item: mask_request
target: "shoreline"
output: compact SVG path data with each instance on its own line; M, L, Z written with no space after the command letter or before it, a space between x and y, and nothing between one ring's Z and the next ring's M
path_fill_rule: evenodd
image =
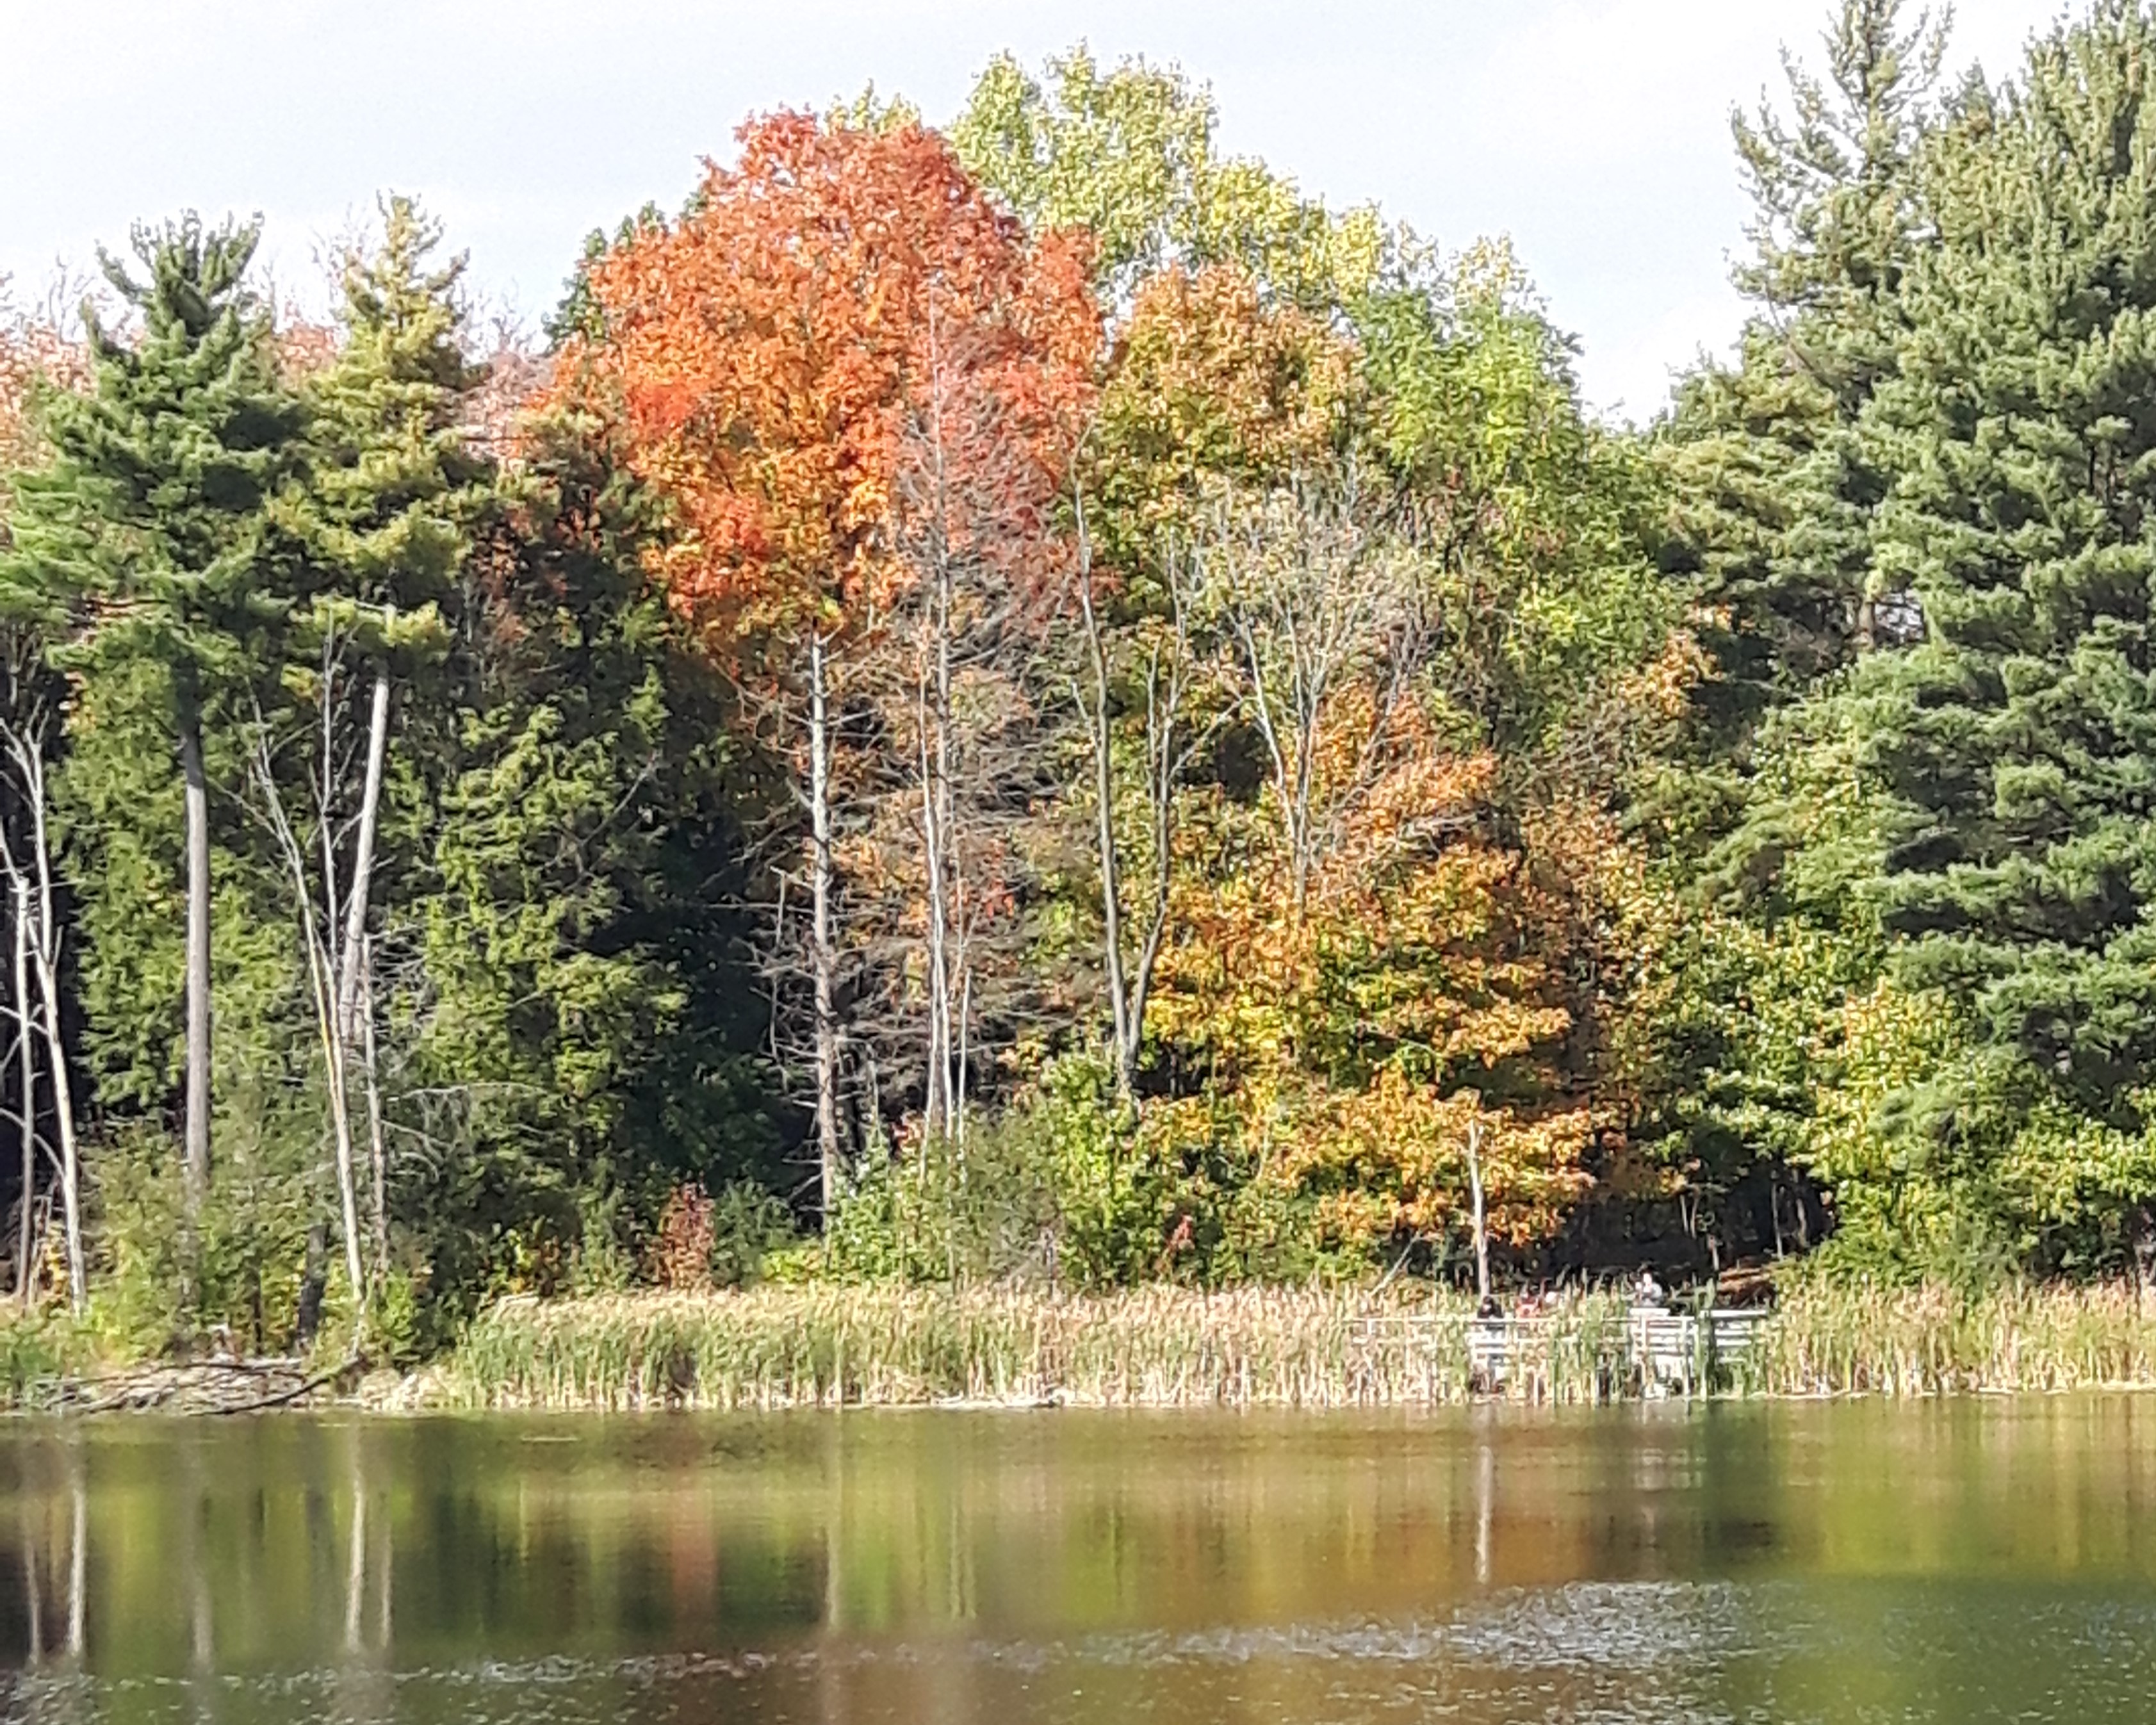
M1101 1296L812 1284L710 1294L647 1293L500 1302L476 1316L455 1348L408 1370L317 1358L170 1364L52 1358L47 1369L16 1370L5 1401L17 1414L73 1418L122 1413L234 1416L277 1412L621 1414L667 1411L1177 1409L1427 1410L1486 1404L1579 1407L1684 1401L1907 1399L2156 1391L2156 1303L2129 1285L2010 1286L1970 1296L1946 1290L1796 1287L1753 1330L1738 1358L1717 1358L1707 1325L1696 1362L1654 1358L1664 1377L1645 1370L1632 1308L1614 1295L1566 1296L1530 1325L1512 1326L1496 1371L1491 1339L1464 1296L1431 1290L1246 1289L1209 1292L1162 1286Z
M476 1318L459 1348L433 1366L426 1405L447 1410L611 1411L1033 1404L1146 1408L1416 1409L1498 1403L1572 1406L1671 1399L1628 1364L1630 1307L1617 1296L1576 1295L1558 1301L1494 1382L1473 1363L1471 1301L1423 1291L1377 1299L1362 1291L1244 1290L1213 1293L1160 1288L1097 1296L808 1286L706 1296L644 1295L496 1306ZM1695 1399L1828 1399L2156 1389L2156 1305L2128 1286L2010 1287L1968 1297L1943 1290L1798 1288L1785 1297L1743 1359L1707 1362L1687 1388Z

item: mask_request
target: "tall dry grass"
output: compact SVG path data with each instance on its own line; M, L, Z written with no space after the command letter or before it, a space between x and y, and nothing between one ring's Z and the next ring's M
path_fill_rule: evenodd
M434 1398L454 1407L503 1409L784 1408L1059 1400L1101 1406L1424 1406L1466 1401L1472 1395L1466 1343L1469 1303L1450 1296L1371 1297L1350 1291L1254 1289L1212 1294L1162 1287L1097 1298L1054 1298L1016 1291L809 1286L707 1296L650 1295L498 1305L478 1318L439 1377ZM1574 1300L1507 1377L1507 1394L1564 1403L1606 1399L1621 1388L1610 1363L1622 1341L1622 1307L1606 1299Z
M2156 1388L2156 1299L2130 1282L2082 1286L2015 1284L1969 1296L1938 1286L1903 1289L1810 1285L1792 1291L1762 1334L1757 1351L1734 1376L1739 1390L1781 1395L1856 1394L1931 1395L1964 1393L2040 1393L2092 1389Z
M1096 1298L1054 1298L1024 1291L812 1286L705 1296L653 1294L499 1304L481 1316L426 1386L427 1404L466 1409L721 1409L1057 1401L1104 1406L1425 1407L1462 1403L1493 1389L1470 1374L1467 1301L1445 1294L1270 1289L1212 1293L1161 1287ZM2145 1305L2132 1286L2011 1287L1969 1298L1942 1289L1843 1289L1818 1284L1794 1290L1748 1358L1722 1375L1722 1387L1741 1395L1907 1394L2156 1386L2156 1297ZM1553 1404L1605 1401L1637 1392L1621 1300L1575 1296L1515 1355L1495 1394Z

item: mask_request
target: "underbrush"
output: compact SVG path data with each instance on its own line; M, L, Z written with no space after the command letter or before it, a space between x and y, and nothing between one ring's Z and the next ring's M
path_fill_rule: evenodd
M100 1351L95 1333L55 1307L24 1311L12 1306L0 1319L0 1409L24 1411L44 1404L44 1394L61 1379L81 1373L96 1363Z

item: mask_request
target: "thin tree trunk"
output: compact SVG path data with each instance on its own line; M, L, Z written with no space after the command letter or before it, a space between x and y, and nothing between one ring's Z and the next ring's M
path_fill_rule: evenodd
M28 880L18 872L14 879L13 985L18 1024L21 1147L21 1206L17 1250L18 1297L26 1310L33 1301L33 1285L31 1259L33 1235L33 1200L35 1190L36 1144L35 1066L28 973L29 922Z
M362 1232L357 1189L356 1157L342 1039L336 1023L333 986L326 955L320 953L318 943L311 941L311 956L328 1077L337 1175L348 1276L355 1301L363 1306L368 1288L362 1257ZM295 886L304 891L305 878L295 872Z
M86 1263L82 1230L80 1150L72 1101L72 1084L63 1035L59 978L53 953L54 913L49 880L41 880L42 926L46 940L35 952L55 1121L60 1153L60 1193L72 1309L80 1316L87 1305Z
M294 906L301 927L322 1050L331 1107L336 1168L347 1272L354 1300L363 1307L368 1289L362 1261L353 1132L349 1105L346 1054L337 1009L336 971L329 945L336 937L334 890L326 874L329 860L326 798L324 803L325 901L318 915L307 877L305 851L286 815L265 736L258 737L254 768L274 835L284 855L295 895Z
M963 963L957 1028L956 1068L957 1071L956 1106L952 1123L953 1141L960 1153L962 1165L965 1134L965 1111L968 1076L972 977L970 962Z
M1204 738L1194 739L1178 751L1176 742L1188 644L1181 597L1174 590L1175 575L1171 571L1170 585L1175 608L1175 660L1163 680L1157 651L1148 669L1147 701L1147 785L1155 860L1153 891L1144 934L1128 978L1125 1014L1126 1045L1122 1058L1134 1084L1137 1064L1142 1047L1151 986L1167 931L1173 882L1173 847L1175 826L1175 800L1178 784Z
M931 382L927 428L931 491L927 554L932 581L925 623L930 634L916 678L916 716L927 898L928 1045L922 1150L925 1157L930 1139L952 1132L955 1100L952 942L951 651L952 547L949 532L951 504L944 439L945 381L939 350L937 306L932 295L928 308Z
M54 1103L55 1128L59 1144L59 1172L71 1307L79 1315L87 1305L86 1267L81 1228L80 1153L72 1100L72 1086L64 1034L59 969L60 940L54 886L44 762L38 745L12 732L6 740L14 759L31 820L32 863L35 868L36 906L29 949L36 972ZM28 886L24 875L9 865L21 891Z
M812 631L810 652L811 714L810 717L812 862L812 954L816 1028L816 1115L823 1212L827 1220L834 1209L840 1190L838 1127L839 1044L835 1011L835 956L833 942L833 841L830 801L825 644L820 633Z
M380 1091L370 945L364 945L360 964L363 980L359 1000L362 1060L362 1066L368 1116L374 1216L374 1244L377 1280L387 1274L389 1247L387 1209L387 1165L386 1141Z
M1482 1131L1480 1119L1470 1121L1466 1137L1466 1153L1471 1186L1471 1220L1476 1260L1478 1304L1489 1299L1491 1293L1488 1236L1480 1154Z
M939 517L936 619L935 803L937 810L935 834L937 897L934 922L937 942L933 961L938 980L939 1037L945 1132L956 1137L964 1081L957 1049L958 1029L954 1025L954 932L963 942L963 933L955 928L960 908L951 740L953 725L952 646L953 581L947 536L940 523L946 520L940 436L938 441Z
M373 685L366 770L353 870L338 957L337 1005L347 1050L356 1044L355 1018L362 989L360 973L366 955L365 931L372 875L375 857L380 795L386 757L391 690L387 668L377 670Z
M1096 838L1103 904L1103 952L1111 1006L1118 1093L1127 1102L1134 1096L1136 1052L1138 1040L1129 1023L1130 1002L1124 974L1119 852L1113 823L1113 767L1109 716L1109 680L1101 626L1092 598L1090 556L1086 546L1081 512L1079 595L1094 685L1092 703L1086 708L1093 751L1097 810Z
M198 1215L211 1179L212 1034L210 859L208 799L198 706L190 699L180 716L179 741L184 783L186 842L186 1060L185 1200L190 1221Z
M948 1127L950 1101L948 929L943 868L944 843L942 813L929 738L932 721L925 686L916 686L916 718L927 900L927 961L928 988L927 1044L922 1153L925 1158L930 1141Z
M1218 728L1218 721L1178 743L1191 646L1179 566L1171 547L1164 577L1173 613L1173 634L1164 670L1162 649L1156 647L1147 670L1145 723L1146 789L1155 863L1152 896L1135 954L1126 956L1127 920L1120 850L1114 829L1113 738L1109 720L1110 686L1105 633L1094 603L1082 497L1075 499L1079 538L1080 603L1093 687L1090 701L1074 682L1074 692L1086 718L1094 755L1096 843L1103 898L1103 949L1111 1010L1116 1083L1122 1100L1132 1103L1152 978L1166 936L1170 908L1177 790L1191 763Z

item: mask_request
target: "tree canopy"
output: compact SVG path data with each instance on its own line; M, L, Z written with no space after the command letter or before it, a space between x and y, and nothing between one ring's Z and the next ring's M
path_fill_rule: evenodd
M784 1276L1125 1281L1611 1274L1815 1250L1827 1274L1956 1277L2156 1263L2156 154L2145 118L2156 15L2143 0L2089 0L1998 81L1953 74L1947 24L1896 0L1840 0L1779 102L1733 115L1734 169L1753 200L1739 341L1687 371L1647 429L1603 424L1580 400L1576 351L1503 241L1444 247L1222 148L1212 93L1173 66L995 60L947 127L880 99L752 117L685 197L593 236L541 351L480 340L439 223L398 196L337 267L331 323L300 325L251 285L256 228L182 218L141 230L75 331L0 315L0 824L19 1059L0 1078L21 1276L56 1193L72 1296L157 1346L223 1324L264 1343L329 1331L412 1352L499 1293Z

